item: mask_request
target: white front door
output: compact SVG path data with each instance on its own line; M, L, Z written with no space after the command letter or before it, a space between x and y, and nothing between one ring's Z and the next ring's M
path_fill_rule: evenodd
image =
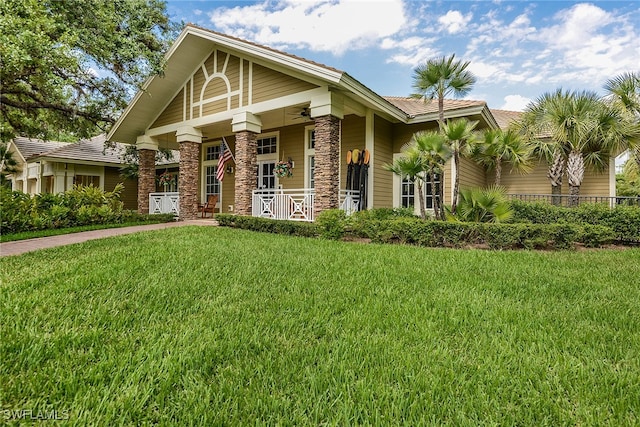
M274 172L276 161L267 160L269 161L258 161L257 182L257 188L260 190L265 190L276 189L276 177Z

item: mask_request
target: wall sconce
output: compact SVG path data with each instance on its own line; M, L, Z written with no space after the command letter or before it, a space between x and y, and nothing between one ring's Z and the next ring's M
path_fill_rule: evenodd
M231 174L235 173L234 172L234 169L232 165L231 167L230 165L226 167L226 173Z

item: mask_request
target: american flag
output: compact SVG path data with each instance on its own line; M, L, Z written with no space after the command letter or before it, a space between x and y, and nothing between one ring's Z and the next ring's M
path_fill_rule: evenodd
M225 163L234 158L229 147L223 138L221 145L221 153L219 159L217 168L216 177L218 181L222 181L224 177L225 171Z

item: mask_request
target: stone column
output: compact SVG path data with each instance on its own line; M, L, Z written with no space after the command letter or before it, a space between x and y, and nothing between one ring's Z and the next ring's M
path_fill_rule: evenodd
M239 215L243 215L252 216L252 193L256 186L257 150L257 142L256 133L245 131L241 131L236 134L236 151L235 196L235 213Z
M339 206L339 163L340 119L331 115L320 116L315 118L315 198L314 205L315 217L324 210L336 208Z
M180 145L179 175L178 181L180 220L187 220L197 218L199 201L198 186L200 172L200 161L199 157L202 135L199 130L189 126L179 128L176 133L177 140Z
M256 172L257 170L257 134L261 132L261 128L262 124L260 118L248 112L244 112L233 116L232 128L235 133L235 158L236 162L235 185L235 214L252 216L252 192L256 188L257 182Z
M149 214L149 194L155 192L155 155L158 146L156 141L148 136L144 135L138 137L136 145L138 149L139 161L138 184L138 212L142 214Z

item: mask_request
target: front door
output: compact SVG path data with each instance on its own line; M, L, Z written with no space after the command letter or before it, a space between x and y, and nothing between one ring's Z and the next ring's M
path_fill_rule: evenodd
M272 161L262 161L258 162L257 185L257 189L262 190L272 190L276 188L276 177L274 172L276 161Z

